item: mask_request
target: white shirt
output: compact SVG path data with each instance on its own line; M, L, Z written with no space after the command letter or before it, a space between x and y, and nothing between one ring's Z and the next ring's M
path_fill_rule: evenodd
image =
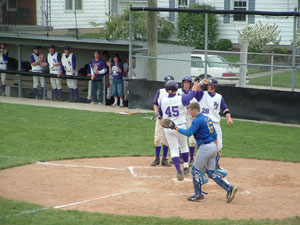
M39 64L38 64L34 66L32 65L31 64L32 70L32 72L42 72L43 71L43 67ZM40 56L39 56L34 53L32 55L36 63L40 58Z
M61 69L61 66L60 65L56 66L53 67L54 64L58 63L57 58L58 53L56 51L52 56L51 53L48 53L47 59L49 66L50 73L54 74L58 74Z
M182 96L176 95L173 97L169 97L163 98L160 104L160 107L162 111L163 117L163 119L168 118L170 119L177 125L185 124L186 122L186 106L183 105L182 100Z
M62 64L66 72L66 75L73 75L73 65L72 61L73 53L69 53L68 57L67 58L65 53L63 53L62 55L61 62L62 60ZM77 71L77 69L74 70ZM75 75L77 75L76 73Z
M212 98L207 91L204 91L203 96L199 102L201 110L201 114L202 113L208 116L214 122L220 122L221 118L219 114L221 105L222 95L216 93Z

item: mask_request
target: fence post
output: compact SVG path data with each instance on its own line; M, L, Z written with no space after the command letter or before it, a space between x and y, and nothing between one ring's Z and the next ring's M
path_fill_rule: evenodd
M208 13L205 13L205 59L204 74L206 79L207 77L207 66L208 60L207 60L208 44Z
M132 37L133 39L132 30L132 22L133 24L132 17L132 13L131 6L132 8L132 3L130 3L129 20L129 79L132 79L132 74L133 76L132 69L133 69L132 64L132 41L133 43Z
M293 35L292 52L292 69L291 86L291 91L294 91L294 87L295 73L295 63L296 47L296 37L297 25L296 21L297 19L295 15L294 17ZM295 7L294 11L297 12L297 8Z
M270 85L270 89L272 89L273 85L273 77L274 63L274 52L272 48L271 59L271 72Z
M153 11L148 11L147 32L148 55L148 56L152 58L148 58L147 63L147 79L150 80L157 80L157 58L156 60L157 54L157 12ZM148 2L148 6L151 7L157 7L157 0L149 0Z
M19 43L18 48L18 70L21 71L22 71L22 47ZM18 75L19 80L18 89L18 97L20 97L21 99L22 95L22 75Z
M247 61L248 45L248 41L244 40L242 40L241 43L241 47L240 52L241 50L240 59L241 64L240 67L240 72L239 83L239 87L245 87L246 85L246 81Z

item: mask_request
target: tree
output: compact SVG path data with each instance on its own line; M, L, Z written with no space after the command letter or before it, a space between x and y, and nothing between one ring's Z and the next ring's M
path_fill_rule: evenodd
M109 16L109 21L105 25L104 31L105 33L105 37L109 39L112 38L129 39L129 8L127 8L122 15L113 16ZM135 12L135 10L132 14L133 26L133 39L145 40L147 36L147 14L144 12ZM174 30L174 25L170 22L159 16L157 21L158 25L158 40L167 40L172 34Z
M267 47L268 49L267 43L273 42L272 43L277 46L280 42L281 38L280 34L280 30L278 30L278 25L274 24L272 25L266 24L262 24L261 20L259 22L255 24L255 26L248 25L244 27L245 28L240 31L238 31L238 37L239 41L243 40L247 40L249 44L248 51L251 52L263 52L268 50Z
M178 13L178 17L177 26L178 29L177 36L181 43L187 45L193 46L199 49L204 49L205 41L205 14L201 13ZM218 22L217 18L215 14L208 14L208 49L214 49L214 48L218 34L217 31ZM216 9L209 5L204 4L198 5L191 5L190 8L207 9Z

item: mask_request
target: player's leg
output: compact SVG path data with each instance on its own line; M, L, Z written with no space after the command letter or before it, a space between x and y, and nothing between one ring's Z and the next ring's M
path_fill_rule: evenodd
M117 85L117 89L118 95L120 98L120 107L124 107L123 98L124 100L124 93L123 84L123 80L121 79L119 79Z
M167 157L168 155L169 145L166 137L165 134L163 127L162 128L162 132L163 130L162 134L163 150L163 154L161 164L163 166L169 166L167 167L171 166L171 165L168 160Z
M72 84L73 87L74 101L78 102L79 100L79 93L77 83L77 79L73 79L72 81L73 85Z
M194 154L196 143L195 138L194 140L194 136L192 136L188 138L189 140L189 147L190 157L189 166L191 167L194 161Z
M56 100L61 101L62 91L62 89L61 78L56 78L56 84L58 91L58 99Z
M88 90L87 103L90 103L92 100L92 80L89 80L88 83Z
M113 79L112 86L112 95L114 98L114 103L112 105L113 107L117 106L118 102L117 91L117 86L116 79Z
M35 98L36 99L38 99L38 89L39 77L37 76L33 76L33 87Z
M45 98L45 86L46 84L45 77L40 76L40 82L41 88L42 98Z
M216 169L221 169L220 164L219 166L219 162L221 154L222 146L223 146L222 143L222 131L220 125L220 123L213 123L215 129L217 134L218 148L218 149L220 153L220 155L217 155L216 158Z
M189 148L188 148L186 136L183 135L177 132L178 133L176 133L180 149L183 161L184 173L184 175L188 175L189 173ZM186 129L186 127L185 125L181 125L180 128L182 128Z
M5 93L6 89L6 75L7 77L6 73L1 73L1 77L2 87L2 96L6 96L6 91ZM5 69L4 67L3 69Z
M70 97L69 101L73 101L73 82L72 81L74 80L70 79L66 79L67 83L67 87L69 88L70 93Z
M57 89L56 82L56 78L51 77L50 80L50 81L52 88L52 100L55 100L57 97Z
M179 181L184 180L184 175L181 169L180 162L178 147L179 147L178 138L177 136L178 132L174 130L168 129L164 129L166 137L168 141L169 146L172 160L176 169L177 173L177 178Z
M156 120L154 136L155 154L155 158L153 162L152 161L151 166L155 166L160 164L160 154L162 141L164 133L163 128L160 123L160 120L158 119Z

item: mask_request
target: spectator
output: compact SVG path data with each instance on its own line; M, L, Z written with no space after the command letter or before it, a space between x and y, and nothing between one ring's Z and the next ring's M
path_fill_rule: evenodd
M120 96L120 107L124 107L123 102L123 98L124 94L123 89L123 64L121 60L120 59L118 54L114 54L113 57L113 59L111 63L108 62L107 64L109 67L109 71L111 75L112 73L113 78L112 89L112 96L114 96L114 102L112 106L114 106L114 107L118 105L118 99Z
M56 79L55 77L50 77L50 81L53 91L52 93L53 95L52 99L54 100L55 99L59 101L61 101L62 90L61 79L62 78L59 78L61 70L61 57L60 53L56 52L55 51L55 47L54 45L50 45L49 48L49 52L46 59L46 62L41 65L46 66L48 65L49 67L50 74L55 74L57 75Z
M72 53L70 53L70 48L69 46L65 46L64 48L64 52L62 55L62 70L65 70L67 76L78 76L78 74L76 64L76 56ZM79 94L77 84L77 80L75 79L67 79L67 85L70 90L70 101L78 101L79 99Z
M91 90L92 100L92 104L102 104L103 102L103 80L104 76L107 71L107 69L106 64L104 60L100 59L100 50L99 52L98 50L94 52L94 58L90 63L90 67L88 67L88 76L92 77L91 78ZM101 92L100 93L100 97L101 98L97 99L97 91ZM99 78L101 80L95 80L95 78Z
M111 99L112 89L111 91L112 81L112 75L109 74L109 68L107 65L107 71L105 75L105 84L107 92L106 93L106 99ZM109 55L108 51L103 51L102 56L103 54L103 59L106 63L106 64L111 61L111 59Z
M42 73L43 72L43 68L42 64L44 63L44 55L42 54L40 54L40 47L38 46L34 46L33 48L33 52L30 56L30 61L32 69L32 72ZM35 99L39 99L38 94L38 86L40 82L42 96L44 97L45 79L45 77L41 76L33 76L33 86L35 97Z
M6 44L2 43L1 42L0 49L0 69L5 70L7 70L8 58L8 51L6 49ZM6 78L7 74L5 73L1 73L2 90L2 96L4 96L5 98L6 94L5 92L6 86Z
M128 96L129 90L128 91L129 84L129 80L128 82L129 76L129 59L127 56L126 61L123 65L123 80L124 88L123 86L124 90L124 100L126 101L128 100Z

